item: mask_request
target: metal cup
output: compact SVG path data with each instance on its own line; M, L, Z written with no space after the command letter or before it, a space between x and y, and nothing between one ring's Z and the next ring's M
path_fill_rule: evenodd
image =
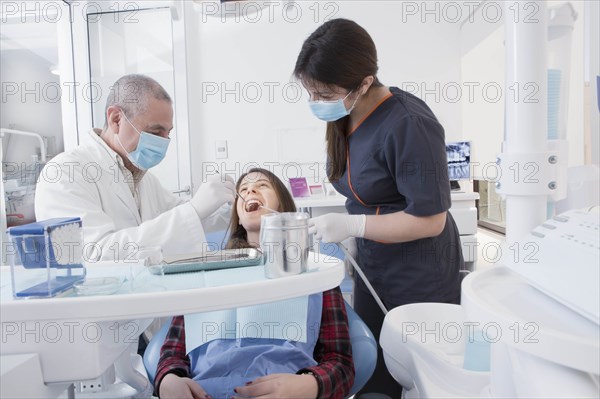
M276 278L300 274L307 271L307 263L309 247L308 222L309 216L307 213L298 212L296 213L280 213L263 215L261 219L261 225L260 244L265 260L265 274L267 278Z

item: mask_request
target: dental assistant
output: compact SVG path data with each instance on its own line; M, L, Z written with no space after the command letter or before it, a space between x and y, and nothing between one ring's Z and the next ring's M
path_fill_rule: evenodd
M377 78L378 69L376 48L369 34L355 22L343 19L334 19L320 26L304 43L297 59L294 74L310 93L310 107L316 117L327 122L326 138L328 159L327 168L328 177L338 192L345 196L348 214L328 214L311 219L311 232L324 242L340 242L350 237L356 237L358 263L388 310L401 305L418 302L436 302L459 303L460 295L459 271L463 263L459 234L455 223L448 210L451 204L443 128L429 107L420 99L395 87L386 87ZM384 315L361 279L355 280L354 308L379 340ZM400 397L401 388L388 373L380 350L375 374L359 394L382 393L394 398Z
M201 251L205 240L203 221L224 204L234 200L234 181L214 176L201 185L191 200L183 200L165 189L148 170L160 163L165 156L170 142L169 135L173 127L173 108L171 98L161 85L151 78L141 75L127 75L120 78L111 88L105 108L106 121L103 129L93 129L89 134L87 142L72 150L60 154L45 166L38 183L35 199L35 211L37 220L61 217L80 217L82 221L86 256L93 259L134 259L139 247L160 246L164 253L181 253Z

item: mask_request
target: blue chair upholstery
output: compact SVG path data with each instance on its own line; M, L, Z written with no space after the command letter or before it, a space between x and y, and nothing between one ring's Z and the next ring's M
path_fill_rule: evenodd
M350 393L350 397L360 390L370 378L375 368L377 360L377 344L373 335L366 325L349 305L346 303L349 325L349 329L355 369L355 380ZM170 326L170 320L153 336L146 349L143 358L144 363L149 379L153 384L160 355L160 349L164 341Z
M218 232L206 233L207 250L212 251L217 251L224 248L226 243L225 236L226 231L216 231Z
M355 371L355 380L350 392L350 396L354 395L363 387L373 374L377 361L377 343L371 331L354 310L346 303L349 326L349 330L352 348Z

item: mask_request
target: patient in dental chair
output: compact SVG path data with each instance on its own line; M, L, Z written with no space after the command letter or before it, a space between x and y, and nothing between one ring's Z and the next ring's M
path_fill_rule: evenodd
M345 304L339 287L319 294L314 294L304 299L283 301L289 308L279 309L280 314L303 315L295 325L304 328L304 334L291 334L295 339L276 333L271 337L260 337L240 336L212 339L205 343L186 336L184 316L174 317L161 351L155 382L155 389L161 398L264 398L343 398L347 396L354 382L354 370ZM286 212L294 212L296 208L290 193L281 181L268 170L256 168L243 175L237 182L236 189L242 199L236 198L230 225L231 234L226 248L259 247L260 215L270 212L266 208ZM204 327L192 333L205 335ZM197 347L188 347L193 342L201 342ZM260 314L251 309L251 315ZM269 316L278 312L271 310ZM233 333L228 329L225 335Z

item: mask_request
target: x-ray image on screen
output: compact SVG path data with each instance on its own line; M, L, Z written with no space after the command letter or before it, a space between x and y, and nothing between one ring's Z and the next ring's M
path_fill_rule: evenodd
M452 142L446 144L446 148L448 165L448 170L449 180L462 180L470 178L470 142Z

